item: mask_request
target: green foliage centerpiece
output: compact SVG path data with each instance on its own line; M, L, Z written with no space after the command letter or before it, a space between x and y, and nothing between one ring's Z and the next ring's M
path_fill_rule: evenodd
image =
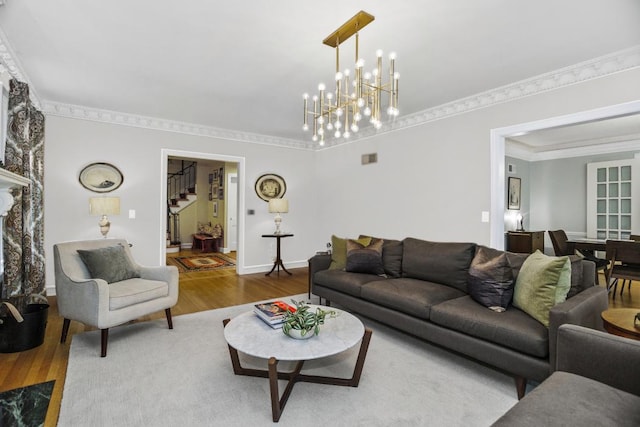
M287 311L284 316L283 327L282 329L284 334L290 337L298 339L306 339L319 334L320 325L324 324L326 316L335 317L337 313L331 310L327 311L316 306L315 312L311 310L311 306L307 305L304 301L299 301L291 300L297 310L293 311Z

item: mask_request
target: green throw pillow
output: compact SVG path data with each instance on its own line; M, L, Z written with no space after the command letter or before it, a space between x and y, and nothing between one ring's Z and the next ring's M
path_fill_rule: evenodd
M549 312L553 306L566 300L567 294L571 285L571 262L567 256L553 257L545 255L538 250L534 254L530 255L524 262L517 277L514 292L513 305L533 317L547 327L549 326Z
M92 278L99 278L104 280L108 283L118 282L124 280L141 277L139 272L129 259L125 252L125 248L121 245L117 245L90 250L77 250L80 257L86 266Z
M328 270L344 270L346 266L347 258L347 250L346 243L347 239L342 238L332 235L331 239L332 245L331 263ZM364 246L368 246L371 241L371 237L362 237L356 240L356 241Z

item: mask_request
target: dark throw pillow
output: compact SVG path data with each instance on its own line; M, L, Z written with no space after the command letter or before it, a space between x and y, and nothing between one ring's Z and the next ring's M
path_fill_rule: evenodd
M347 272L363 273L369 274L382 275L385 273L382 259L382 250L384 241L380 239L371 239L371 243L366 246L356 240L349 239L346 243L347 250L346 269Z
M108 283L118 282L124 280L140 277L139 272L131 262L125 252L125 248L120 245L107 247L90 250L77 250L80 257L86 266L90 273L92 278L99 278L104 280Z
M329 268L329 270L345 270L346 264L347 252L346 243L348 239L338 237L332 234L331 241L332 246L331 261ZM357 241L365 246L369 245L371 241L371 237L360 237Z
M502 312L506 310L511 303L513 297L514 283L513 273L506 252L496 254L486 250L479 246L469 268L469 275L467 287L470 296L477 302L496 312Z

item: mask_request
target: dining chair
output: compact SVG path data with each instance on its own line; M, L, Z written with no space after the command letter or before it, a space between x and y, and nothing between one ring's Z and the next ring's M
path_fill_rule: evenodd
M606 240L606 257L610 261L610 265L605 274L607 279L607 289L610 291L613 287L613 298L615 298L618 280L622 279L623 281L620 294L622 295L626 281L628 281L628 288L630 292L632 280L640 280L640 242L629 240L622 241L618 240Z
M608 263L607 259L597 258L594 253L590 251L578 250L574 251L568 243L568 237L566 233L563 229L553 231L549 230L547 231L550 237L554 250L555 256L564 256L575 255L576 251L587 260L594 262L596 265L596 273L600 270L604 272L606 270ZM596 283L600 285L599 274L596 274Z

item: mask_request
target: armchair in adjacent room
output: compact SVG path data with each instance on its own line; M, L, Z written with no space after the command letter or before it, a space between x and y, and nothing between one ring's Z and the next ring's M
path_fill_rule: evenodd
M54 245L55 282L59 314L64 319L61 339L61 343L65 343L71 319L99 328L101 332L101 356L106 357L109 328L120 325L145 315L165 309L169 330L173 328L170 308L176 304L178 296L178 269L174 266L164 266L150 267L138 265L133 258L127 240L117 239L101 239L96 240L59 243Z

